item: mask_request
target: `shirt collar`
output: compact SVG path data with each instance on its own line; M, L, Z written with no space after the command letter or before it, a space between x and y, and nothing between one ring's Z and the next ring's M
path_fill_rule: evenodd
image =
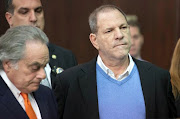
M6 74L3 70L0 70L0 74L2 78L9 88L13 94L16 98L17 100L19 98L21 91L16 88L14 84L10 81Z
M111 71L108 67L106 67L102 60L100 56L98 54L97 60L97 64L101 67L104 72L112 78L117 80L122 80L130 74L133 68L135 63L134 62L130 54L128 54L129 60L130 62L126 70L120 75L119 76L117 79L116 78L113 72L112 73L112 69Z

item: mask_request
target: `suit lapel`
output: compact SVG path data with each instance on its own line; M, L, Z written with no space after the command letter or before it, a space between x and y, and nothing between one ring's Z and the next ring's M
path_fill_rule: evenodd
M58 66L64 66L62 65L64 64L62 59L57 57L55 50L55 47L54 49L53 44L49 43L48 45L49 53L49 57L50 61L49 64L51 68L51 72L50 75L51 79L52 89L54 89L53 86L54 88L54 84L55 78L57 74L56 70ZM58 62L60 61L56 61L60 59L62 61ZM58 64L61 63L62 63L62 64Z
M47 101L43 100L45 99L43 95L42 96L43 91L42 93L40 87L42 86L40 85L39 89L35 92L33 94L36 101L38 105L41 115L42 119L43 119L48 117L47 113L48 114L47 110L48 104L47 106Z
M52 70L54 69L59 65L57 59L57 55L53 53L55 53L55 50L52 44L50 42L48 45L49 52L49 56L50 62L49 63Z
M142 87L142 89L144 97L146 109L146 116L150 115L149 114L149 111L152 112L156 111L155 110L155 78L154 74L151 70L151 66L146 63L133 59L135 62L138 68L139 73Z
M53 91L55 87L53 86L55 86L56 74L55 73L51 71L50 78L51 76L51 84Z
M86 117L90 117L94 119L98 119L99 117L98 105L97 92L96 74L96 59L93 59L92 61L85 65L79 73L80 73L79 82L83 97L85 104L85 109L87 113L85 115Z
M21 106L12 93L2 78L0 76L0 103L4 104L4 106L8 109L9 113L9 114L13 115L13 117L18 119L22 118L24 119L28 119L28 117L26 113Z

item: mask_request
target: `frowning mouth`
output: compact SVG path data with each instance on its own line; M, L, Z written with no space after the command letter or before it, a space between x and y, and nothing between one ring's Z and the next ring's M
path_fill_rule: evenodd
M128 44L126 43L120 43L122 44L118 44L113 47L125 46Z

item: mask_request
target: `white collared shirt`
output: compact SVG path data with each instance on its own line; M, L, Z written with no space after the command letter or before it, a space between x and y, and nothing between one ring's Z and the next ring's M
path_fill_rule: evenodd
M2 78L9 88L17 100L24 110L25 110L24 100L22 96L20 95L21 91L16 88L14 84L10 81L6 74L3 70L0 70L0 74ZM37 119L42 119L39 108L36 101L33 96L32 94L28 94L28 97L30 101L34 111L36 113Z
M49 83L50 85L50 87L52 87L50 74L51 74L51 68L49 64L50 63L48 63L45 68L46 75Z
M116 78L113 72L112 73L112 69L111 71L108 67L106 67L102 60L100 56L98 54L97 60L97 64L101 67L104 72L112 78L116 80L120 81L126 78L131 72L133 68L135 63L134 62L130 54L128 54L128 55L130 62L127 68L123 73L119 75L117 79Z

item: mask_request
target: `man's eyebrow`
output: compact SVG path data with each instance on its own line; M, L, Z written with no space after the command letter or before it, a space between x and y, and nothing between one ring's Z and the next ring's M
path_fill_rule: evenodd
M123 26L126 25L127 26L129 24L125 23L123 23L119 26Z
M41 6L39 6L35 8L35 10L40 9L44 10L43 9L43 7Z
M28 8L22 7L17 11L24 10L28 10Z
M106 28L104 29L106 30L113 29L113 27L108 27Z
M18 10L29 10L29 8L23 7L22 7ZM41 6L39 6L35 8L35 10L40 9L44 10L43 9L43 7Z

